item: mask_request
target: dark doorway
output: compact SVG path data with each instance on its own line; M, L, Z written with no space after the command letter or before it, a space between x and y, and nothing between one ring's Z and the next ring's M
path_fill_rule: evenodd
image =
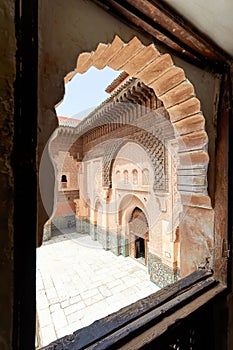
M140 259L145 260L145 240L143 238L139 237L137 237L135 241L135 255L136 259Z
M131 216L129 223L130 239L130 256L133 258L137 259L137 261L145 265L147 265L147 253L148 231L148 223L146 217L144 213L140 208L136 207L135 208L132 213Z

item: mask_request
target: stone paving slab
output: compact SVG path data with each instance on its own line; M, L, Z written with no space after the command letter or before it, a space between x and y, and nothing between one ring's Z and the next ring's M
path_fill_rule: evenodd
M42 247L37 249L37 309L42 347L57 339L73 332L92 323L96 320L106 316L160 289L149 280L149 276L146 267L130 257L116 256L110 251L106 251L102 249L99 243L91 240L90 236L74 233L65 233L54 237L49 241L45 242Z

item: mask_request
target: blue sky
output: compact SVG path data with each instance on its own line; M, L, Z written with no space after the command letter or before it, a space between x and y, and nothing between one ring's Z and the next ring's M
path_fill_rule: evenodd
M107 98L109 97L109 94L105 92L105 88L122 72L120 71L115 71L108 67L106 67L102 70L99 70L92 66L86 73L82 74L76 74L75 76L69 83L65 84L65 95L63 100L61 104L56 108L56 112L58 116L74 117L74 118L81 119L86 115L94 108Z

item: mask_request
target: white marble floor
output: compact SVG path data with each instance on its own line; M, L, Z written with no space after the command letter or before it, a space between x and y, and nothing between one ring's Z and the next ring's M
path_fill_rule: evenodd
M149 280L149 276L146 267L133 259L129 257L117 256L110 251L106 251L102 249L98 242L92 241L90 237L86 235L81 235L74 232L59 235L44 243L43 246L37 249L37 310L39 322L40 335L42 347L57 339L73 332L92 323L96 320L108 315L160 289Z

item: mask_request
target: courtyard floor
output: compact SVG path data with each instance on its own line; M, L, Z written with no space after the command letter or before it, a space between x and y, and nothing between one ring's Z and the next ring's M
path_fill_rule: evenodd
M90 236L73 232L59 235L44 243L43 246L37 249L37 312L39 323L39 331L42 347L57 339L73 332L92 323L96 320L108 315L160 289L149 280L149 276L146 267L130 257L116 256L112 252L103 250L98 242L91 240Z

